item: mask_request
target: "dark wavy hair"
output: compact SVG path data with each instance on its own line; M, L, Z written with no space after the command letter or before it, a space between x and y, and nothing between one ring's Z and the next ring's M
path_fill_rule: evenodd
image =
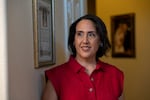
M74 45L74 44L76 29L77 24L82 20L84 20L84 19L92 21L94 23L97 33L100 38L100 43L102 44L96 44L99 45L99 48L96 54L96 59L99 59L97 58L104 56L102 55L106 55L106 53L111 47L110 43L107 36L107 31L106 27L104 23L98 16L92 15L86 14L88 15L85 15L76 20L74 23L72 23L69 29L69 35L68 44L68 48L71 53L75 58L76 54L76 49Z

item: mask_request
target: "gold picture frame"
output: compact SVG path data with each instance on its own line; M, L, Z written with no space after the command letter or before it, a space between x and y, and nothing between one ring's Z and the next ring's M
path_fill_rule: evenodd
M120 57L118 58L122 57L133 58L135 57L135 13L128 13L126 14L111 16L111 28L112 50L112 57Z
M40 68L44 66L47 66L55 64L55 43L54 26L54 0L32 0L33 12L33 34L34 40L34 64L35 68Z

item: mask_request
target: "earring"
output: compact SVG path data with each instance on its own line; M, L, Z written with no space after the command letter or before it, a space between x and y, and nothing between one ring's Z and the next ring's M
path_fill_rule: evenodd
M103 47L103 43L100 43L100 47Z

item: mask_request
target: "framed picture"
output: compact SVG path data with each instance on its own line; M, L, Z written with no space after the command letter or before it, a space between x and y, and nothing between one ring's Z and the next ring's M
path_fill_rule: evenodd
M125 14L121 15L111 16L111 29L112 45L112 57L135 57L135 14L133 13L128 13L130 14Z
M39 68L45 66L47 66L55 64L55 44L54 27L54 0L34 0L32 1L33 5L33 24L34 40L34 58L35 68Z

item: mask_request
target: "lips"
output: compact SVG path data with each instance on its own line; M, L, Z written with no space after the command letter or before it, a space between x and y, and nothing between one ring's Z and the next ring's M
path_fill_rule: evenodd
M91 47L87 46L81 46L81 49L84 51L89 51Z

